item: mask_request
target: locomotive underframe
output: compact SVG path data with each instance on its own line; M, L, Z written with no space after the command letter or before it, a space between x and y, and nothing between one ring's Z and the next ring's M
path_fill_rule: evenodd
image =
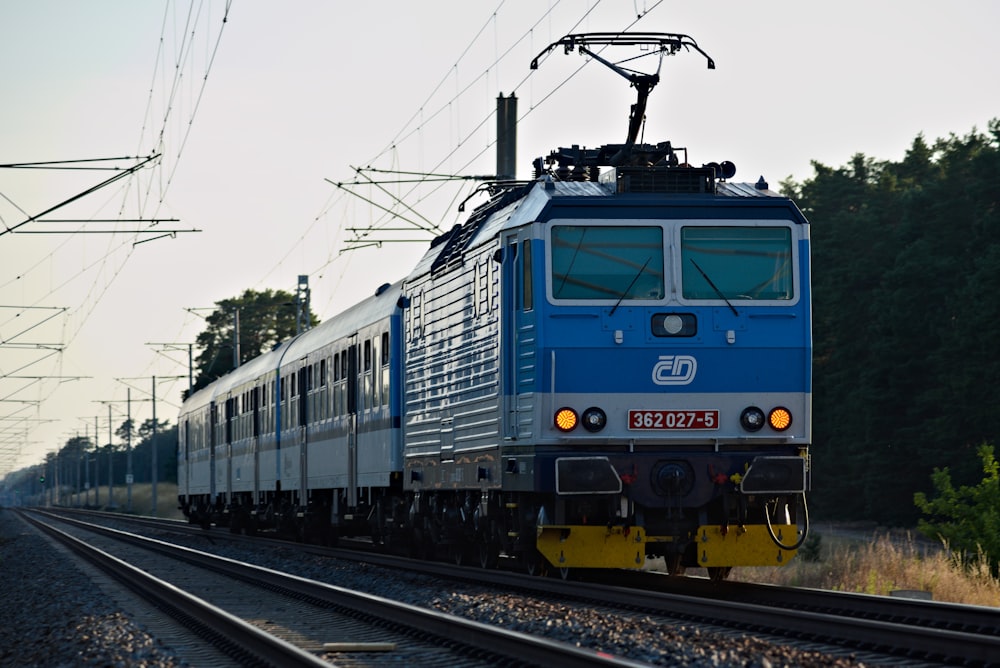
M674 574L691 567L705 567L720 578L733 566L781 566L793 558L802 510L797 494L743 494L729 476L716 474L706 493L698 484L677 488L675 495L660 488L656 504L648 501L657 466L649 464L648 481L628 477L620 492L560 494L529 488L537 482L540 461L552 461L554 454L539 458L524 452L506 459L506 469L497 475L498 460L483 456L465 461L465 467L480 477L475 487L445 484L437 476L463 479L451 462L436 461L424 468L410 461L411 478L418 478L433 470L429 488L404 489L401 474L393 475L391 486L359 489L357 506L349 507L346 489L312 490L303 502L298 490L271 490L258 493L237 492L211 500L206 494L182 499L182 508L193 524L228 526L233 533L276 533L302 541L333 545L338 537L369 536L373 543L393 552L493 567L503 558L517 560L530 572L578 568L663 568ZM728 471L744 466L740 457L729 455Z

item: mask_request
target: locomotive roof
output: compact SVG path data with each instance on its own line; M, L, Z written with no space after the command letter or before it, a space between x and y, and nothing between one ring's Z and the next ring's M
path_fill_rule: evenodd
M466 222L456 226L450 231L438 237L412 271L410 276L418 276L428 272L440 264L443 256L448 253L452 242L461 242L461 247L455 253L459 254L466 249L473 248L491 239L502 230L519 226L537 219L554 198L607 197L618 196L613 183L586 181L560 181L546 174L535 181L517 186L521 196L504 200L497 196L477 209ZM701 197L764 198L785 198L780 194L770 190L762 179L756 184L721 181L714 182L714 193L697 195Z

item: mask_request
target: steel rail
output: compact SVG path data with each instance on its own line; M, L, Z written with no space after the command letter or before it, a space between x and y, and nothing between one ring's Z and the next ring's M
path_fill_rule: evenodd
M360 613L378 621L439 638L450 644L461 644L481 653L485 651L515 664L524 665L578 667L582 668L615 666L638 667L646 664L634 662L602 652L576 647L567 643L525 634L365 593L328 584L145 537L63 516L53 516L58 520L153 551L263 587L305 600L310 600Z
M330 667L329 663L218 608L97 548L91 546L79 539L26 513L22 513L22 517L39 529L142 597L166 611L184 626L193 630L202 636L208 636L213 645L246 665L292 666L306 668Z
M646 612L766 634L933 661L955 661L985 665L996 665L1000 656L1000 610L976 606L734 582L713 583L700 578L671 577L634 571L620 571L601 574L602 582L573 582L550 578L530 578L518 573L458 566L449 563L414 560L381 553L298 545L301 549L318 554L357 560L394 569L402 568L448 579L455 579L538 594L542 593L602 604L611 604ZM246 537L211 531L213 538L222 535L244 541Z

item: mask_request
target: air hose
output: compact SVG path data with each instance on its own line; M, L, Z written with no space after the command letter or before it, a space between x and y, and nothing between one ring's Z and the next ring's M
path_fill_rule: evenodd
M807 538L809 531L809 517L805 494L803 492L802 497L802 503L804 518L804 525L801 537L795 544L790 546L783 543L775 534L772 525L769 513L765 504L764 514L769 536L776 545L782 550L793 551L799 549ZM775 500L776 508L777 510L777 500Z

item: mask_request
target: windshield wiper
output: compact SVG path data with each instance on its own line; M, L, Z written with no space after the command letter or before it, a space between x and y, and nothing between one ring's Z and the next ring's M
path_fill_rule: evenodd
M608 316L613 316L615 312L641 275L642 275L652 258L651 255L644 263L638 272L621 295L615 305L610 312Z
M554 290L554 297L559 298L564 287L570 275L583 242L589 228L584 227L579 240L578 240L569 264L564 274L560 275L562 279L558 288Z
M734 315L738 317L738 312L732 304L701 267L697 264L693 258L689 258L691 262L716 293L726 304L732 311Z

